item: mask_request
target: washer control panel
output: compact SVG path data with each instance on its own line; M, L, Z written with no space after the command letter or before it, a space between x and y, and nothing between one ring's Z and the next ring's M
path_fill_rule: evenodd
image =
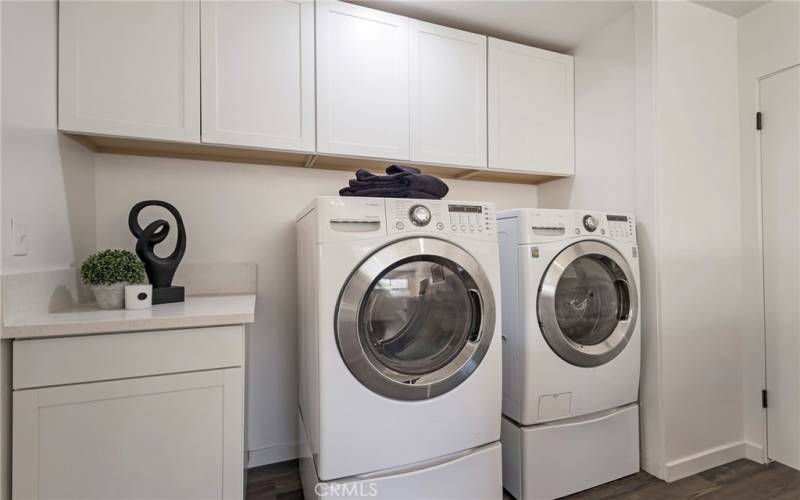
M395 233L421 231L445 234L456 234L479 238L495 239L495 220L494 205L490 203L445 201L441 200L420 200L386 199L387 224L390 232Z

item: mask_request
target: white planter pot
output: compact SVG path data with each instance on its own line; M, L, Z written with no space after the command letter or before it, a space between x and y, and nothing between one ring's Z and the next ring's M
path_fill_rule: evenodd
M93 291L98 307L102 309L122 309L124 306L124 297L126 282L122 282L109 285L102 285L92 286Z

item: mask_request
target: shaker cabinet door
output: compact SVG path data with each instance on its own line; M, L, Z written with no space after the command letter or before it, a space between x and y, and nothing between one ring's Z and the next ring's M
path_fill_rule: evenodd
M202 142L207 143L311 152L315 151L314 72L314 5L312 0L244 1L220 1L202 2Z
M200 0L166 1L132 1L63 1L59 3L59 129L72 132L189 142L200 142Z
M410 20L410 101L411 161L482 167L486 167L487 156L487 125L486 64L487 37L420 21Z
M91 499L126 498L170 498L241 499L243 495L243 384L241 367L227 369L14 391L13 396L13 461L12 496L16 499L58 498Z
M567 175L574 174L574 77L572 56L557 53L501 40L489 38L488 108L489 112L488 140L489 144L489 168Z
M326 1L316 3L317 127L318 152L325 153L405 160L409 159L408 53L408 18L347 3Z

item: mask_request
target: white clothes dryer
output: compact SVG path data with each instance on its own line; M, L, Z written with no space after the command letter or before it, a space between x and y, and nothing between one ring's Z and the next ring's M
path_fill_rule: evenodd
M519 498L538 500L566 495L638 471L638 394L640 367L639 272L635 224L633 215L570 210L520 209L498 213L503 311L503 413L504 481L506 489Z

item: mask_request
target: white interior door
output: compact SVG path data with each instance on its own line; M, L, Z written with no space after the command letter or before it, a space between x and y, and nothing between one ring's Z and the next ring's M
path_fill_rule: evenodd
M769 397L769 406L767 410L768 446L768 458L800 470L800 223L800 144L800 67L795 67L761 80L759 88L760 107L763 117L761 136L761 151L763 222L766 357L767 388Z

